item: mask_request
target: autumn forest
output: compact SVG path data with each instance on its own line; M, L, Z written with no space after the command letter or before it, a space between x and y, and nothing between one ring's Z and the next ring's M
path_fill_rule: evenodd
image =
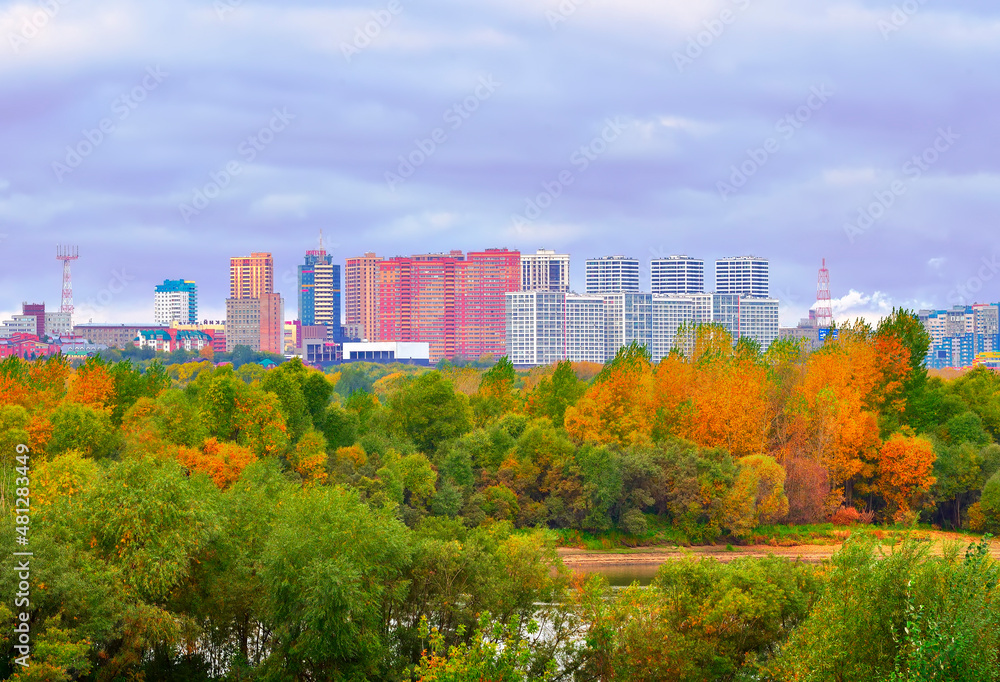
M766 680L867 681L982 680L1000 677L1000 567L990 555L991 536L1000 526L1000 374L979 368L945 381L922 367L930 340L914 315L900 309L874 327L858 320L811 354L787 340L763 350L712 325L681 329L676 352L655 365L644 347L629 345L604 366L565 362L528 371L506 360L436 366L345 364L324 372L292 359L268 370L255 362L103 358L0 361L0 505L4 509L0 677L25 681L88 680L566 680ZM833 529L848 539L829 561L809 563L779 558L681 559L664 563L650 585L619 589L564 568L557 548L591 542L613 551L653 544L737 546L768 541L780 528ZM31 666L15 664L18 574L11 555L31 550ZM935 552L918 535L920 529L951 531L958 540ZM30 493L30 524L21 523L16 501Z

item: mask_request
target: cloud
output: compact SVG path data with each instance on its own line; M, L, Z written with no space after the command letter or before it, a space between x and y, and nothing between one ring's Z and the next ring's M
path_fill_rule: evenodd
M510 0L409 2L348 62L340 49L389 2L241 1L221 19L210 2L98 0L66 3L16 52L8 41L40 5L15 1L0 14L0 143L0 261L0 310L16 311L23 299L58 301L61 283L52 248L57 242L81 244L73 277L82 297L101 291L113 269L139 263L137 278L105 313L120 322L151 308L153 286L166 277L196 279L203 309L223 309L230 255L270 249L280 271L292 271L323 228L340 258L372 250L386 255L504 246L532 251L542 246L571 252L573 287L583 289L583 259L604 253L687 253L707 260L752 252L770 258L784 323L795 323L813 301L819 259L827 257L840 316L877 314L893 302L948 306L948 292L977 273L979 255L1000 252L994 217L1000 212L1000 132L993 119L1000 8L972 0L927 5L885 40L877 23L893 13L893 0L646 2L642 0ZM113 103L157 64L170 73L60 182L51 166L114 113ZM907 191L862 237L850 243L842 227L899 177L908 180ZM233 158L246 167L199 216L185 224L177 208ZM510 218L565 168L575 176L534 224L517 231ZM932 168L910 183L903 166L932 143L941 126L951 126L963 137ZM448 139L394 192L384 176L440 127ZM716 187L772 137L781 145L734 196L724 201ZM298 117L250 162L238 150L283 106ZM631 122L626 131L581 171L573 155L594 139L610 116ZM814 87L827 84L835 94L787 139L775 127L802 106ZM736 18L680 73L672 56L713 26L725 9ZM452 128L444 117L489 74L503 84ZM996 301L1000 285L990 280L978 295ZM294 288L283 284L289 315L294 315ZM572 7L553 28L546 13Z

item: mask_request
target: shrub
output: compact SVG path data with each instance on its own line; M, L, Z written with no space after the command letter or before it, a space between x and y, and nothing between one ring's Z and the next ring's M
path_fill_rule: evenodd
M830 518L830 522L836 525L842 525L847 526L863 524L865 525L873 523L874 517L874 512L870 511L861 512L852 506L843 506L834 513Z

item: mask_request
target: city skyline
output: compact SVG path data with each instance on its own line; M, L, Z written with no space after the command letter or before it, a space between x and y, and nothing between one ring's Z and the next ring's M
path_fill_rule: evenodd
M293 307L292 282L281 279L322 227L338 260L371 251L387 255L504 246L530 253L541 247L574 254L572 287L581 291L582 263L588 257L624 252L640 259L685 252L709 260L736 253L762 253L772 261L772 294L782 301L782 324L793 324L812 303L816 265L825 257L831 268L836 313L851 316L901 306L938 308L999 298L1000 238L993 226L1000 206L1000 162L992 110L1000 80L995 68L1000 9L982 2L918 3L902 15L892 0L834 0L816 5L726 0L711 3L457 2L381 3L150 2L141 5L101 0L95 4L55 3L41 28L29 24L35 3L10 3L0 13L0 91L12 105L0 115L0 314L11 316L27 296L56 309L60 292L51 272L53 243L80 244L81 260L73 264L78 307L118 287L107 319L130 320L146 309L147 290L165 278L190 277L202 285L204 317L221 317L219 266L232 254L270 249L279 265L277 285Z
M85 255L75 262L73 274L76 308L73 323L92 323L128 324L148 322L154 320L152 292L172 277L158 279L125 269L113 271L106 286L99 291L97 297L80 295L77 283L81 271L85 273L86 260ZM251 247L255 255L270 255L273 263L269 286L284 299L284 315L287 320L299 319L298 303L299 271L303 258L316 248L305 243L295 263L283 265L274 255L278 250ZM229 274L234 256L225 257L226 264L222 277L214 271L198 276L183 275L183 279L198 282L198 320L226 320L225 288L233 289ZM652 292L652 262L677 257L693 258L705 263L704 290L710 292L716 291L716 271L718 262L753 259L764 260L771 273L782 268L767 256L723 254L716 257L664 252L665 254L634 258L639 262L639 292ZM834 284L832 301L834 319L838 324L860 318L873 322L892 311L886 299L876 299L879 307L858 307L860 293L853 289L845 292ZM809 316L810 309L816 305L815 281L818 268L812 270L813 292L811 296L771 284L770 297L780 301L780 326L793 327ZM620 253L579 258L570 253L570 292L587 295L586 261L622 258ZM969 290L966 302L941 305L911 305L911 310L943 310L958 306L989 303L1000 299L1000 295L990 296L989 279L976 278L984 286L977 292ZM34 292L20 296L15 292L11 299L20 301L10 312L0 311L0 319L8 319L20 313L23 302L45 304L50 311L56 308ZM363 254L340 256L330 251L327 255L343 274L346 262L363 258ZM142 293L148 300L135 302L126 294L149 282L150 290ZM566 251L540 248L521 251L522 256L533 256L541 249L558 254ZM341 320L345 325L348 321L347 304L341 295ZM382 259L413 256L420 254L394 255L365 251ZM218 297L200 283L216 281ZM49 288L58 288L61 296L61 280L57 272ZM449 254L448 250L421 253L437 255ZM479 251L483 248L508 248L500 246L471 248L469 252ZM96 311L105 317L83 317ZM836 283L837 271L833 268L833 278ZM53 258L53 268L61 268ZM345 286L342 273L340 287ZM791 293L792 300L782 297Z

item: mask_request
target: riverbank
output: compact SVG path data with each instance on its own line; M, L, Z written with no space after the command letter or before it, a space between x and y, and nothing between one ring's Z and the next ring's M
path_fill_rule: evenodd
M736 546L730 545L715 545L684 547L672 546L643 547L625 550L596 550L571 547L560 547L557 551L565 566L576 572L599 572L616 567L656 567L668 561L689 557L700 558L710 558L725 562L744 557L761 558L772 555L795 561L810 563L820 563L829 559L842 547L842 542L826 544L801 544L789 546L757 545ZM939 531L915 531L909 537L918 541L930 543L930 554L941 556L948 544L958 544L960 555L964 553L966 547L979 539L962 534ZM906 534L895 534L883 541L888 549L902 541ZM992 540L990 553L996 559L1000 559L1000 540Z

